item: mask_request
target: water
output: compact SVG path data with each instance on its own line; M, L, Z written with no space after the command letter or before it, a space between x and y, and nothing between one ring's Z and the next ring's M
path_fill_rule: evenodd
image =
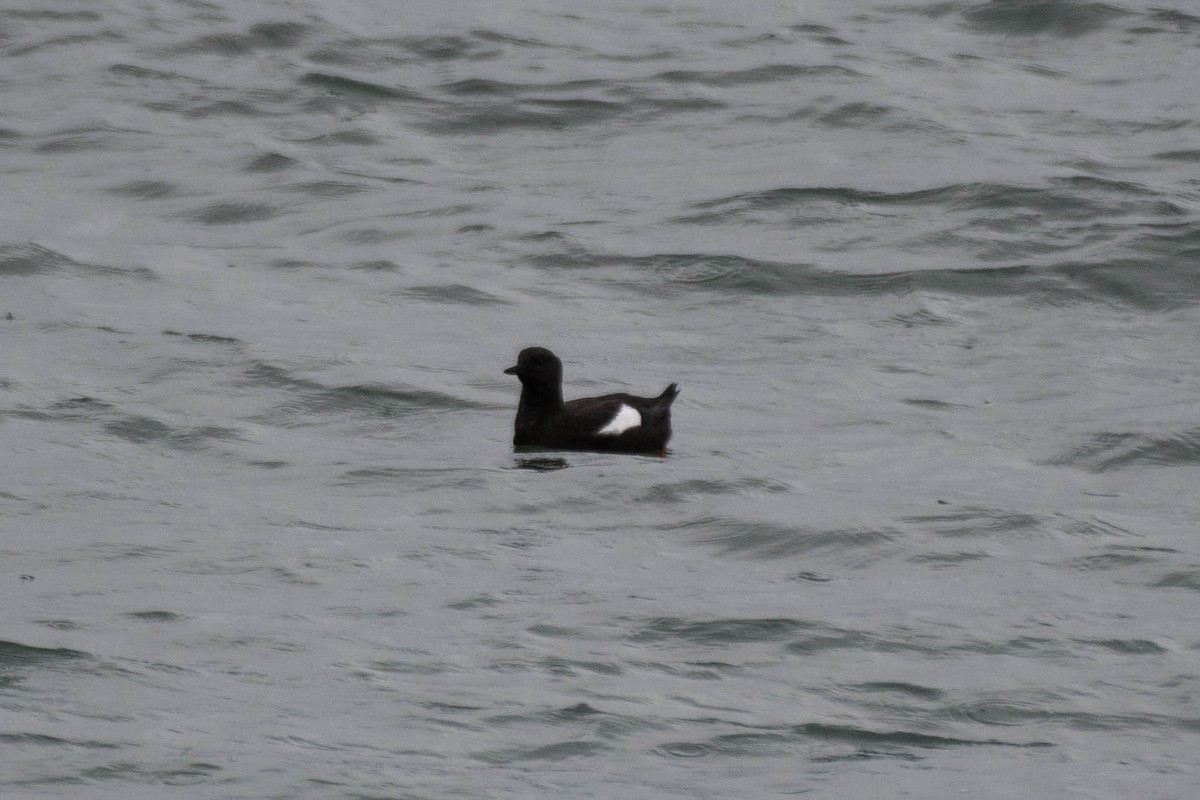
M5 797L402 798L489 797L1190 797L1198 780L1200 379L1200 103L1200 17L1188 2L678 3L105 2L5 3L0 15L0 568L0 791ZM549 345L565 359L567 396L682 385L668 458L511 452L517 385L500 371L528 344Z

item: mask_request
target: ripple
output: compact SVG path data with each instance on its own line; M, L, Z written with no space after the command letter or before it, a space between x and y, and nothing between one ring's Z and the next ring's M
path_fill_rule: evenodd
M165 181L157 180L134 180L109 188L109 193L119 196L140 200L156 200L175 195L178 189L176 185Z
M1095 434L1065 454L1049 460L1047 464L1080 467L1090 472L1101 473L1144 465L1161 467L1194 466L1200 464L1200 428L1173 433L1153 435L1148 434L1108 432Z
M555 762L573 758L596 756L608 750L608 746L600 742L577 740L571 740L547 745L519 747L475 754L477 759L496 765L530 761L547 762Z
M792 638L795 633L810 627L811 623L785 618L735 618L700 620L689 620L673 617L663 617L645 622L637 632L628 636L635 641L649 641L677 639L700 644L717 645L762 642L782 642Z
M317 72L310 72L303 76L302 83L307 85L321 88L335 94L366 97L375 100L387 100L422 103L429 103L429 99L420 93L405 89L381 84L369 80L353 78L348 76Z
M473 306L494 305L508 305L509 301L479 289L461 284L445 284L441 285L419 286L409 288L404 291L405 296L420 300L441 303L469 305Z
M1040 530L1043 524L1041 519L1033 515L1021 512L982 507L965 507L948 513L905 517L902 521L913 524L940 536L958 537L969 536L993 536L1019 532Z
M22 644L12 641L0 640L0 666L30 666L53 665L58 663L75 661L90 658L90 654L81 651L65 648L46 648Z
M233 33L229 32L205 35L187 42L176 45L173 55L182 53L211 54L226 56L246 56L262 50L284 49L294 47L303 41L311 31L307 25L289 21L287 22L267 22L255 24L245 33Z
M1025 742L1013 742L991 739L973 739L945 736L907 730L878 731L855 726L818 723L798 725L793 730L798 734L820 740L841 742L874 747L883 747L934 749L969 746L1046 747L1055 746L1050 742L1041 741Z
M857 78L862 77L860 73L846 67L831 65L768 64L749 68L725 71L710 71L676 70L660 73L653 80L671 83L693 84L711 87L732 87L750 84L769 83L797 80L816 77L834 77Z
M35 244L24 244L20 245L0 245L0 275L28 275L78 265L74 260L62 254Z
M686 742L676 742L658 746L654 750L661 755L673 758L683 758L687 759L702 758L712 755L713 749L702 743Z
M268 220L276 217L282 212L272 205L261 203L237 202L224 202L211 204L187 214L188 218L203 224L211 226L240 224Z
M1105 28L1113 21L1129 16L1129 12L1109 4L1076 0L990 0L963 10L962 16L968 28L978 32L1011 36L1047 35L1065 38L1077 38Z
M721 517L704 517L673 525L677 529L699 534L695 539L698 543L718 546L722 554L768 559L808 554L822 551L854 555L857 560L889 543L898 535L894 531L850 528L840 529L814 529L779 525L763 522Z

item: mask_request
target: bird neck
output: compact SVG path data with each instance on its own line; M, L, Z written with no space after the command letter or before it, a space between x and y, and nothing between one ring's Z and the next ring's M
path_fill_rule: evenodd
M548 386L544 385L539 386L523 385L518 412L530 412L540 414L555 412L561 409L564 404L562 394L561 383Z

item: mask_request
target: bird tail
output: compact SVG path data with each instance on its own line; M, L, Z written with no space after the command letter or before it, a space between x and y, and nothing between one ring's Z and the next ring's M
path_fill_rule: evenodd
M671 406L679 393L679 389L677 383L672 383L654 400L649 410L649 417L648 422L657 423L669 418Z

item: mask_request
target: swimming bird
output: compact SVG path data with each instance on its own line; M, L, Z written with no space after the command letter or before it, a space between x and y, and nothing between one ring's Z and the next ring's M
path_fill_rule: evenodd
M522 389L515 420L514 446L535 446L553 449L665 454L665 446L671 435L670 410L679 390L677 384L671 383L659 396L650 398L621 393L563 401L562 388L562 362L554 353L544 347L528 347L519 353L516 365L503 371L520 378Z

